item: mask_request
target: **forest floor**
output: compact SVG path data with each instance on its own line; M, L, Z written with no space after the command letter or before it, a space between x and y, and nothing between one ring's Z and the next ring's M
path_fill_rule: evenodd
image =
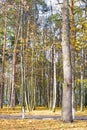
M77 110L74 122L72 123L65 123L61 121L61 110L59 109L56 110L56 112L53 112L49 110L43 108L39 108L31 112L27 112L27 110L25 114L25 119L22 119L21 112L22 111L18 108L17 108L14 110L5 107L5 108L0 110L0 130L87 130L87 109L84 110L86 111L80 112L80 110Z

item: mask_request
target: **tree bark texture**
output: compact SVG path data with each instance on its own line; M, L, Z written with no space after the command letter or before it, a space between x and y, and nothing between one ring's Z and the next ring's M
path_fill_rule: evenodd
M68 0L64 0L63 2L62 13L62 45L63 61L63 73L64 77L63 90L62 106L62 120L66 122L72 122L73 118L72 120L72 74L71 61L70 46L70 33L69 18L69 2Z

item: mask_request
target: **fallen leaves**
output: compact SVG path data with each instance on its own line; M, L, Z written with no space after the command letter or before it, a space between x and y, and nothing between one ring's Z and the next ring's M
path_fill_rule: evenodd
M40 119L20 119L22 118L18 119L19 118L15 119L10 119L12 118L8 119L9 118L5 119L0 119L0 130L86 130L87 128L87 120L76 120L72 123L64 123L59 119L48 118ZM51 111L47 110L35 110L35 111L28 113L25 114L29 115L33 115L37 116L41 115L48 116L46 115L51 116L57 116L61 114L61 111L59 110L56 111L56 113L52 113ZM81 116L85 115L86 117L87 110L84 111L86 112L79 112L81 111L76 112L76 115ZM9 114L11 110L11 114L11 115L15 115L16 117L17 113L19 114L20 114L20 110L19 113L18 112L18 110L14 112L11 109L9 112ZM2 114L6 114L4 113L5 111L4 109L3 113L0 109L0 113Z
M81 120L77 121L74 121L74 123L63 123L62 121L58 120L51 120L53 119L49 120L37 120L23 119L25 120L21 119L13 119L7 120L9 119L3 119L5 120L0 119L0 130L86 130L87 128L87 121L79 121Z

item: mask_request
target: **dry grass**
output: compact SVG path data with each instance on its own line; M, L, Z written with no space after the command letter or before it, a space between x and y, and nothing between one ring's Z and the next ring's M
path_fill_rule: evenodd
M47 119L49 118L40 120L32 119L0 119L0 130L87 130L87 120L76 120L72 123L63 123L62 121L58 119L59 120L55 119ZM57 109L55 113L52 112L46 109L45 110L41 108L40 107L38 111L38 109L34 111L25 113L28 115L41 115L48 116L46 115L56 116L61 115L61 110L59 109ZM6 114L15 115L19 115L21 114L21 110L20 108L16 108L16 110L15 111L11 109L3 108L5 109L0 110L0 114L8 115ZM84 116L85 114L85 117L87 113L87 109L83 112L79 112L81 111L76 112L76 115L80 116Z

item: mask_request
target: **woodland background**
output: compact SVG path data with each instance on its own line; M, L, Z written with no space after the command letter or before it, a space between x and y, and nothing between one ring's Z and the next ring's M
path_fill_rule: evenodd
M58 1L55 9L52 0L48 6L45 0L0 0L0 108L3 108L3 105L15 109L16 105L20 106L24 109L31 111L40 106L46 107L55 112L55 107L62 107L63 89L64 76L63 63L64 58L63 54L67 55L66 47L65 49L62 48L66 46L60 43L64 40L64 35L62 31L64 17L63 13L64 9L68 9L67 17L68 21L65 25L67 24L68 30L68 34L69 38L68 42L69 52L70 56L68 60L71 66L72 72L72 106L76 109L80 108L82 112L86 106L87 108L87 0L72 0L68 1L66 0L61 3L61 1ZM67 76L69 71L66 70L65 78ZM64 100L69 102L69 98ZM68 89L65 94L68 95ZM62 6L63 3L63 8Z

